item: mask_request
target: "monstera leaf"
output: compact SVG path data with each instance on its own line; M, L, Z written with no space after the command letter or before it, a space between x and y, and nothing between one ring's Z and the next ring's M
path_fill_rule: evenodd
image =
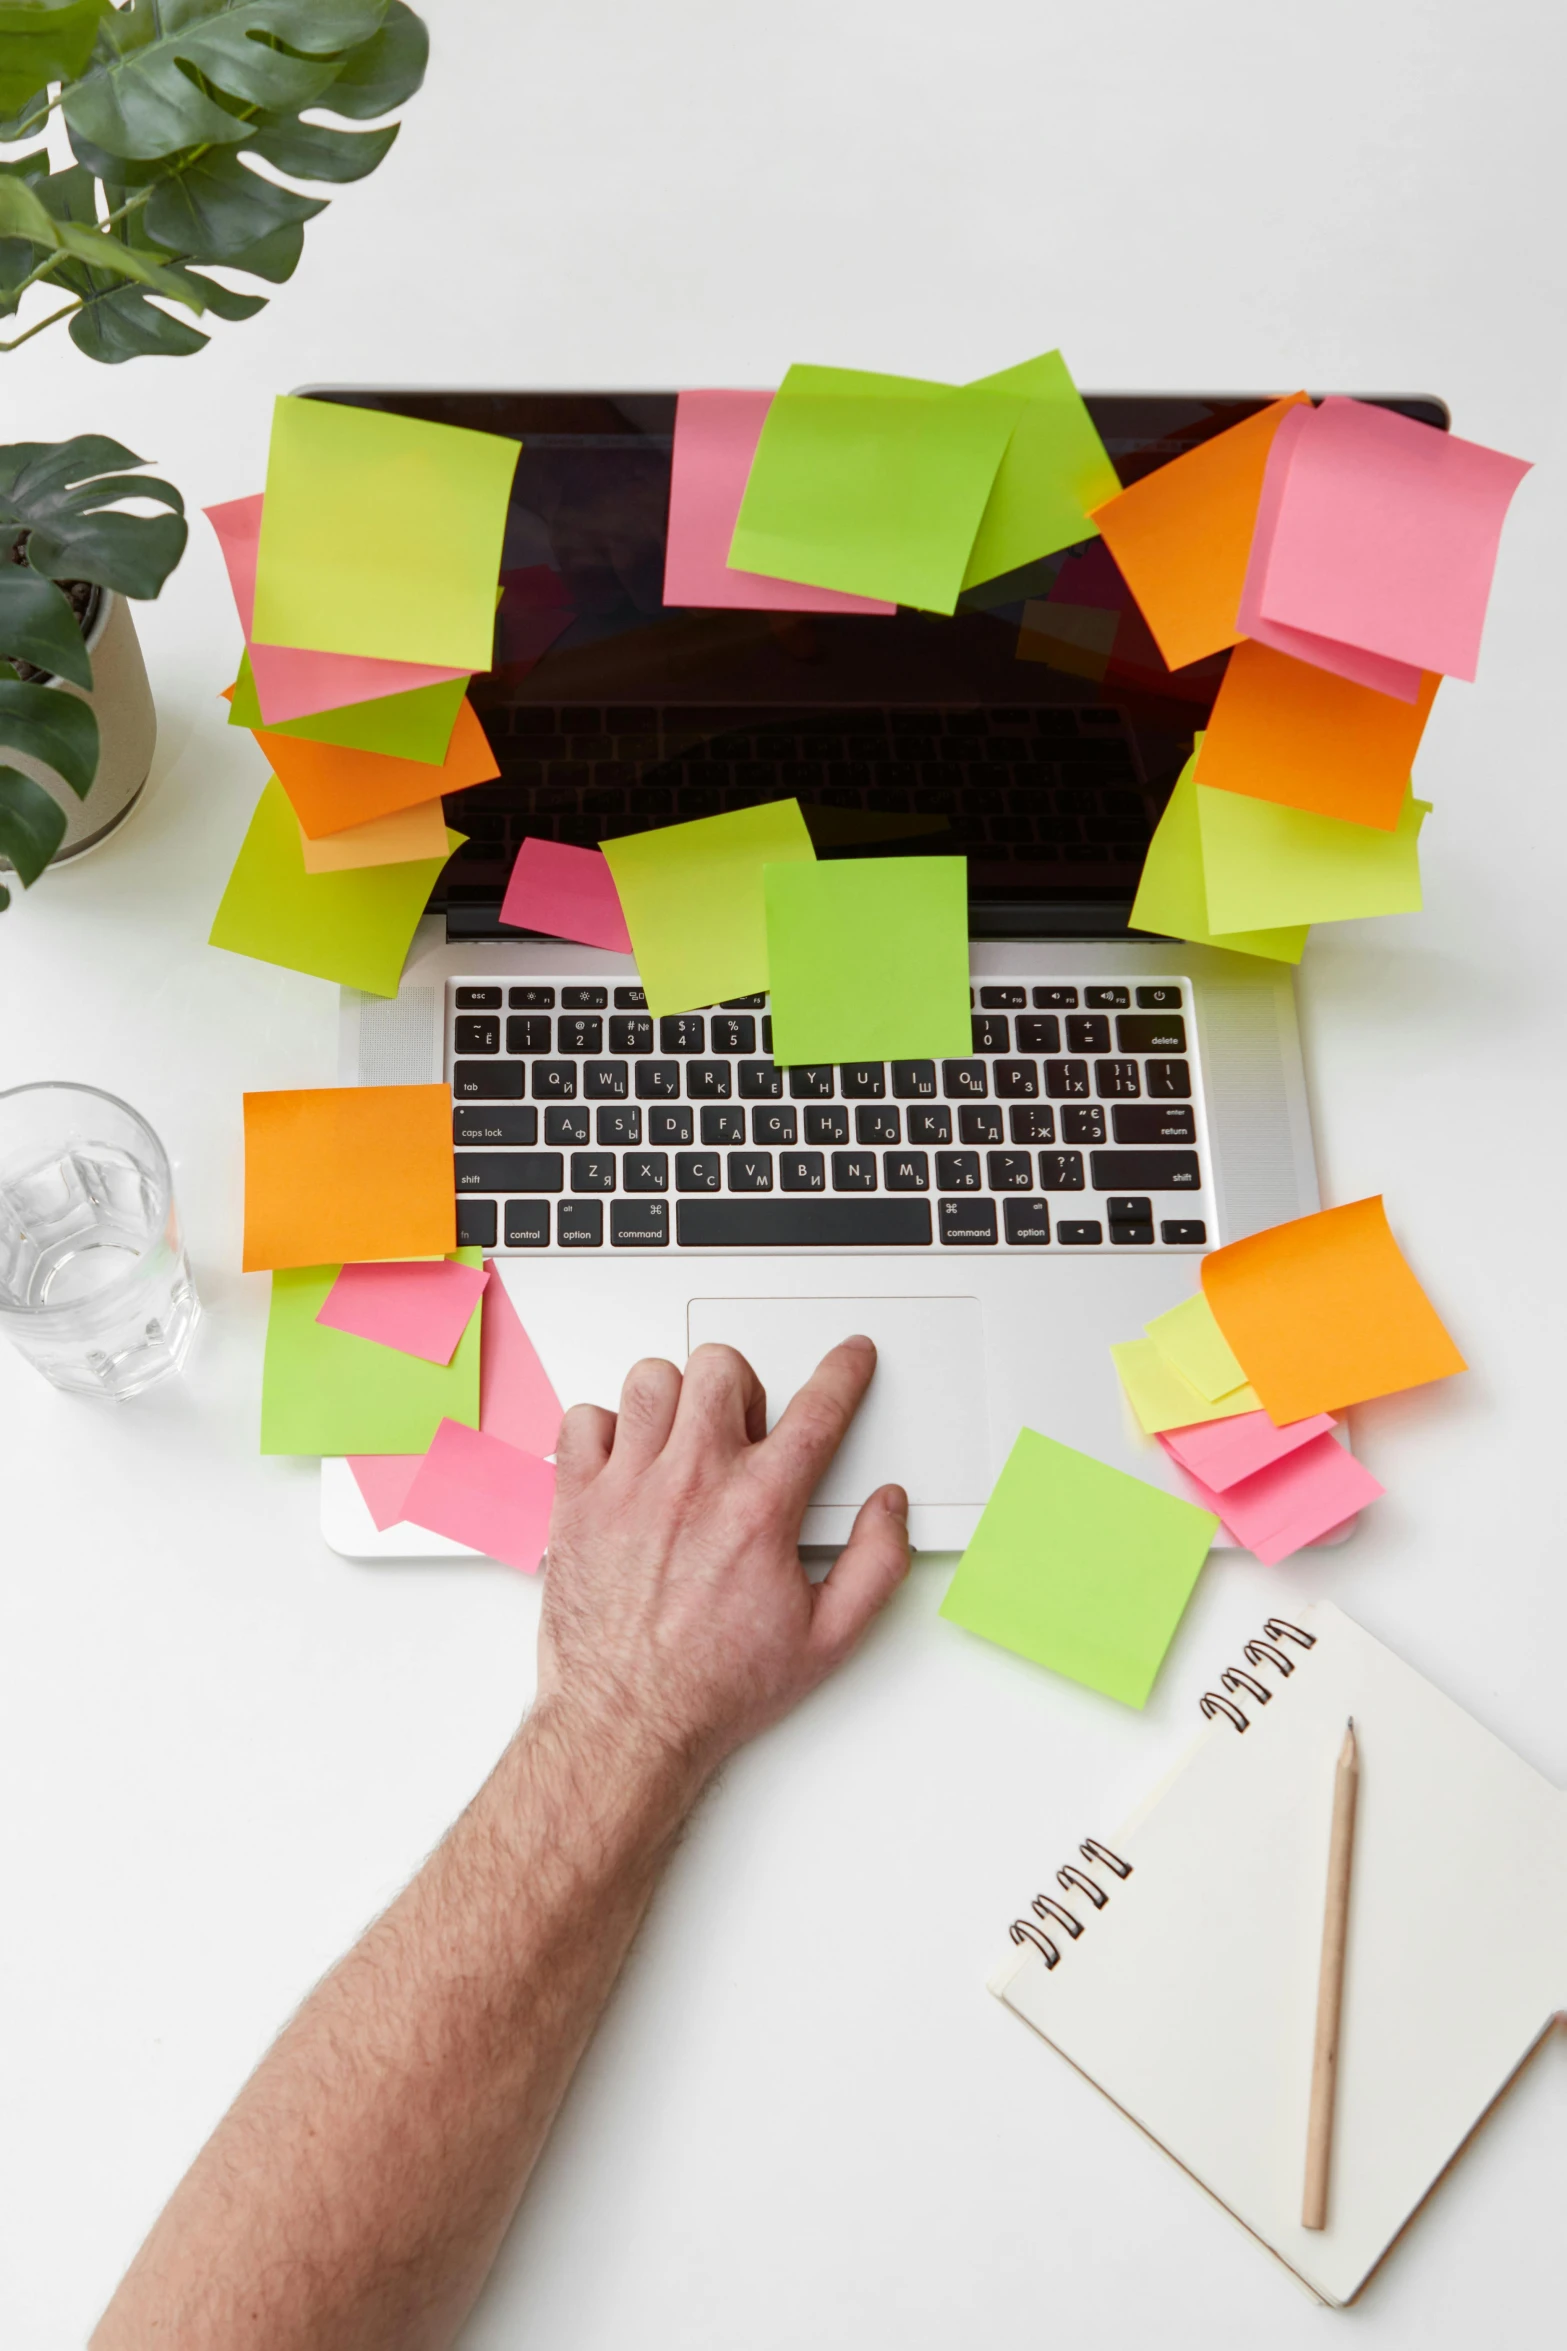
M22 136L28 115L46 104L46 84L71 79L82 72L90 59L107 0L16 0L0 7L0 138Z
M188 531L180 492L163 480L113 469L141 466L146 462L112 438L82 434L59 444L19 443L0 449L0 550L7 554L25 529L27 565L46 578L87 580L138 598L155 598L185 548ZM119 501L137 497L172 510L149 518L117 511Z
M0 764L0 853L9 859L24 887L30 887L49 862L65 833L66 815L58 802L36 781L8 764ZM0 908L10 904L9 892L0 885Z

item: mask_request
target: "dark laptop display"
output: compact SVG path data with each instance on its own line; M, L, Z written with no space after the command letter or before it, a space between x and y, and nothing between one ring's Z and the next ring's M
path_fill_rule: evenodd
M1227 655L1169 673L1102 541L1093 540L967 595L954 615L831 616L665 608L661 598L675 397L664 394L331 391L317 395L513 436L522 441L506 533L494 666L472 689L503 777L448 797L448 819L470 836L435 894L453 938L501 937L497 911L516 846L528 832L581 844L788 795L799 799L821 855L957 853L967 856L975 933L1063 935L1124 931L1150 832L1210 710ZM1123 482L1131 482L1254 413L1264 399L1091 395L1087 403ZM1448 421L1437 401L1387 402L1440 428Z

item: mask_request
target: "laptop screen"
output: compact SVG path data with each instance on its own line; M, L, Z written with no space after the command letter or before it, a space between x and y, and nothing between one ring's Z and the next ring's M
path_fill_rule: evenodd
M494 665L471 689L503 776L447 798L449 820L469 836L435 894L453 937L501 936L497 910L517 844L529 833L583 844L784 796L798 798L820 855L965 854L975 931L1062 935L1124 931L1150 833L1212 705L1227 655L1169 672L1104 544L1095 538L966 595L950 618L901 609L889 617L666 608L662 592L674 395L329 390L314 395L514 436L522 441L504 543ZM1255 412L1266 398L1087 395L1087 403L1123 483L1130 483ZM1442 428L1447 416L1437 401L1401 398L1384 403Z

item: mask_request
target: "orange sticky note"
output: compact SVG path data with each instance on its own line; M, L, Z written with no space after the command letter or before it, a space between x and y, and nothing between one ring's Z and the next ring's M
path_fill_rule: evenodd
M1168 665L1175 670L1240 641L1237 619L1265 466L1274 433L1287 410L1308 399L1303 391L1279 401L1136 482L1092 514Z
M272 730L252 730L294 808L304 832L312 838L339 832L498 776L499 768L472 704L465 699L459 710L443 765L310 741Z
M1425 672L1417 702L1409 704L1247 639L1234 648L1197 753L1195 777L1199 784L1390 831L1396 828L1408 787L1411 765L1441 680L1438 674Z
M1270 1418L1279 1426L1451 1375L1467 1368L1391 1234L1380 1196L1296 1220L1220 1248L1202 1261L1202 1289L1223 1333Z
M450 1091L442 1084L258 1092L244 1094L245 1182L243 1269L248 1271L447 1254L455 1248L455 1185Z
M420 861L449 854L442 800L438 798L314 839L300 827L301 848L305 873L317 874Z

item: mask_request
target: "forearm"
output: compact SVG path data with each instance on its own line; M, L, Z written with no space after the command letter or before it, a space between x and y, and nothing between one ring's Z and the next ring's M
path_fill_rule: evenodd
M242 2345L297 2351L430 2351L451 2341L482 2282L700 1781L695 1769L552 1704L530 1717L477 1797L412 1884L314 1992L252 2077L174 2195L93 2338L94 2351L150 2346L187 2351Z

